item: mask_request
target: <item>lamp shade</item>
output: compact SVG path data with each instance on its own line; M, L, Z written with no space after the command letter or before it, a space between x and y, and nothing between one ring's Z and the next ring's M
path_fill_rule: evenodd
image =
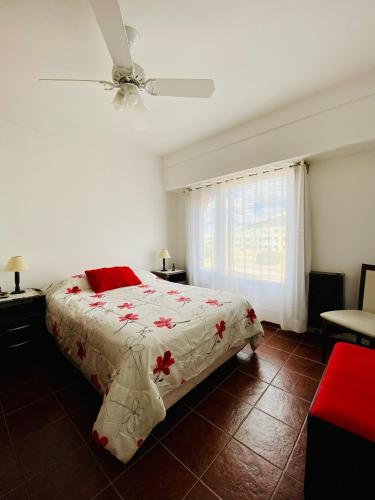
M168 251L167 249L161 249L159 254L161 258L165 259L167 258L171 258L171 256Z
M4 268L4 271L15 272L25 271L29 269L29 267L27 263L23 257L21 256L12 256L8 261Z

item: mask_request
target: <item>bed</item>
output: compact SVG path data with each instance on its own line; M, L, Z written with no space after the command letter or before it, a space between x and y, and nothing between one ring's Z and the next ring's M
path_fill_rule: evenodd
M141 284L98 293L93 292L84 273L52 284L46 291L48 329L65 355L103 396L103 403L93 428L93 435L96 442L107 449L124 463L128 462L156 425L165 418L167 409L219 366L249 342L254 351L263 340L263 329L250 303L242 296L222 291L172 283L160 279L148 271L137 271Z

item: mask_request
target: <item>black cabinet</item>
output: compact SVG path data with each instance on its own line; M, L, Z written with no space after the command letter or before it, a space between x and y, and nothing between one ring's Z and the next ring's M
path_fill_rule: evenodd
M8 299L0 299L0 350L16 349L37 339L41 331L45 329L45 296L40 290L34 289L28 289L25 294L12 296Z
M169 270L165 271L153 271L153 275L154 274L160 278L171 282L183 284L187 284L187 278L186 271L184 270L179 270L171 271L173 270Z

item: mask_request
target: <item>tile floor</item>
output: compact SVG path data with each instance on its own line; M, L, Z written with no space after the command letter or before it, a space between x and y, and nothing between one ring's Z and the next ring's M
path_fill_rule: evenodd
M100 398L78 372L69 365L53 347L47 356L28 356L28 362L12 364L13 368L3 369L0 380L0 498L11 500L35 499L42 500L83 500L148 499L152 500L183 499L278 499L297 500L303 498L303 486L306 433L304 425L307 413L325 367L320 361L320 347L313 336L301 336L265 325L266 340L254 355L247 347L168 411L166 420L159 424L130 463L125 465L94 444L91 438L91 428L100 404Z

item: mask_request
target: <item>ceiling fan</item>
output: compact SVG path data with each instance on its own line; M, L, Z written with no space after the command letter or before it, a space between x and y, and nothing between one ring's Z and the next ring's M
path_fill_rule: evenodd
M106 90L118 89L112 104L118 110L129 110L137 112L146 111L139 91L145 91L153 96L163 96L205 98L210 97L214 91L214 81L210 79L180 79L158 78L146 79L143 68L132 60L131 50L139 37L137 30L130 26L124 26L119 5L117 0L90 0L90 3L113 61L112 81L100 80L65 79L45 78L38 79L45 81L88 82L102 84Z

